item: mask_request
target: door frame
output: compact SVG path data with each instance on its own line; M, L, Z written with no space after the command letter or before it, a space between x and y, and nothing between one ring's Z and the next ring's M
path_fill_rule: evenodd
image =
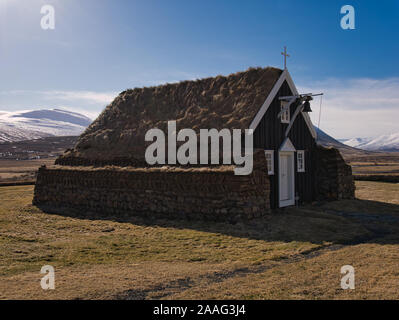
M288 206L295 205L295 154L296 150L289 138L287 137L284 141L279 150L278 155L279 159L278 178L278 191L279 207L284 207ZM281 180L281 155L289 156L291 169L291 179L288 179L291 184L292 190L290 199L285 200L281 200L280 196Z

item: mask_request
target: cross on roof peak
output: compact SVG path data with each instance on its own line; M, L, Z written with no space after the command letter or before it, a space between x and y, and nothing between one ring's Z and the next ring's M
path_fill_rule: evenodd
M286 61L287 57L291 57L290 56L287 52L286 46L284 46L284 52L281 52L281 53L284 57L284 69L287 69L286 65Z

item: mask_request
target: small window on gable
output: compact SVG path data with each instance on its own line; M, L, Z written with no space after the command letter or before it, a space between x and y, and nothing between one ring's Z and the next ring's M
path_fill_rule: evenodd
M281 118L281 123L290 123L290 109L288 106L288 109L283 112L282 111ZM281 110L283 110L287 104L286 102L282 101L281 106Z
M274 150L265 150L265 155L267 164L268 174L270 175L274 175Z
M304 150L300 150L298 151L297 152L297 171L300 172L305 172L305 152Z

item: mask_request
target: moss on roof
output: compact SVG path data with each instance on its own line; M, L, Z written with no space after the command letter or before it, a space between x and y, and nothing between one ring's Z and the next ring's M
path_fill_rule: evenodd
M143 159L145 148L148 144L144 138L146 133L149 129L156 128L166 131L168 121L177 120L177 130L185 128L191 128L199 132L199 129L247 129L279 78L283 70L270 67L265 68L251 68L244 72L240 72L226 76L220 76L192 81L185 81L153 87L136 88L124 91L113 101L87 129L80 137L74 149L69 151L56 162L63 165L63 159L69 159L68 164L72 164L70 160L74 158L97 160L106 160L112 164L112 159L119 158L130 158Z

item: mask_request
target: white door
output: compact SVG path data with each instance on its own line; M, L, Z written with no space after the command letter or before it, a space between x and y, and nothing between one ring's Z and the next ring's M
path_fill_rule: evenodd
M295 195L294 178L294 152L280 152L279 159L279 193L280 207L283 207L295 204L295 200L294 193Z

